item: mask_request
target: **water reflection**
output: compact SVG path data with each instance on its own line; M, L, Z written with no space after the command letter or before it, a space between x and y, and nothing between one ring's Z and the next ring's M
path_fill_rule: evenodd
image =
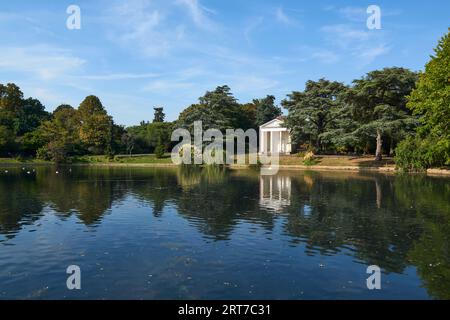
M270 176L265 175L260 177L260 207L274 210L276 212L281 212L283 208L291 204L290 200L291 196L291 177L282 175Z
M284 240L288 246L301 249L308 257L350 255L356 263L379 265L386 273L403 274L408 267L415 267L431 298L450 299L450 189L449 179L417 176L388 176L368 174L332 173L283 172L276 176L260 176L256 171L230 171L220 167L197 168L187 167L168 169L68 168L55 169L42 167L33 172L19 168L9 168L7 173L0 171L0 258L2 245L11 245L26 226L40 227L40 221L49 210L63 222L75 217L79 222L95 231L109 215L114 215L116 206L129 205L129 214L133 212L139 203L155 217L169 223L173 212L201 234L206 243L232 243L245 228L254 233L261 229L264 233L245 239L252 242L257 236L272 241ZM123 216L123 224L134 218Z

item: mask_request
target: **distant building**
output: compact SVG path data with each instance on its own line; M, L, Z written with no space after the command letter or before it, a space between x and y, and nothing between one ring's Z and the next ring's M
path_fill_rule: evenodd
M270 154L276 152L280 154L290 154L292 150L291 141L291 137L288 129L284 125L284 117L278 117L260 126L259 130L260 128L259 136L260 134L259 151L260 154Z

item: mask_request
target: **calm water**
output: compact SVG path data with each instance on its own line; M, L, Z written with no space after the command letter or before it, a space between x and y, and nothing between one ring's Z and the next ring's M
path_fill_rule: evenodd
M428 299L450 299L450 179L415 176L388 176L371 174L284 172L272 177L261 177L254 171L225 172L219 169L157 169L59 168L58 175L55 168L4 168L0 170L0 299L55 299L59 298L120 299ZM66 287L66 268L70 265L79 265L82 273L82 291L69 291ZM369 291L366 286L366 267L377 264L383 270L381 290Z

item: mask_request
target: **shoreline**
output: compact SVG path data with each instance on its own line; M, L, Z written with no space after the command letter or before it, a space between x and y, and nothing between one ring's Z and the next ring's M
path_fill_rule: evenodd
M394 166L383 166L379 167L371 166L340 166L322 165L324 166L316 165L311 166L301 165L279 165L279 171L319 171L364 172L389 173L389 174L400 173ZM179 165L171 163L82 163L62 164L58 165L54 163L41 163L25 162L21 163L9 162L0 163L0 167L43 166L66 166L89 167L110 167L133 168L175 168ZM429 176L446 176L450 177L450 170L444 169L433 168L425 170L427 172L407 172L407 174L425 174ZM227 166L230 170L243 170L250 169L252 166L235 164ZM268 166L264 166L264 168L271 168Z

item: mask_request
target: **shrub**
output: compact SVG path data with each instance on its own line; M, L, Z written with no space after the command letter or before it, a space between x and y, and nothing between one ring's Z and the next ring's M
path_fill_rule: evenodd
M314 153L311 151L309 151L304 155L303 160L303 164L307 166L311 166L317 164Z
M158 145L155 149L155 155L157 159L159 159L163 158L165 153L165 149L164 145L160 145L162 144Z
M398 144L396 149L395 162L400 169L404 171L423 171L432 167L441 167L449 164L448 153L448 146L443 145L434 139L430 138L422 139L418 137L410 137Z

